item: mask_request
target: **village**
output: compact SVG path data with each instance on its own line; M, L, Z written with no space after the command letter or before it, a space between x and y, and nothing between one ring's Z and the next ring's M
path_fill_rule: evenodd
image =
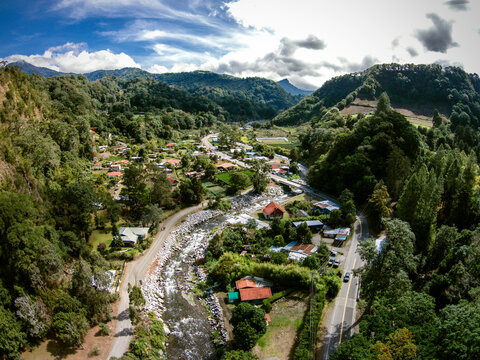
M196 201L208 200L208 208L225 211L231 207L228 197L252 188L252 171L249 164L259 161L268 164L270 177L278 177L302 184L298 165L288 157L271 151L268 138L263 138L232 142L221 135L209 135L207 145L199 134L189 134L175 141L158 141L157 147L147 144L142 147L115 139L101 140L92 129L95 157L92 172L104 185L119 210L117 219L108 215L113 211L99 201L95 201L99 223L104 225L93 231L90 242L112 264L108 287L112 292L119 291L125 263L136 258L149 247L158 232L163 230L162 221L190 204L183 194L189 191L185 184L198 184L195 193L201 195ZM265 321L270 326L254 352L262 358L262 353L270 353L274 345L271 339L280 332L289 331L293 334L297 333L304 314L307 309L308 292L297 285L290 286L278 280L260 276L254 271L212 292L197 292L224 280L215 275L214 263L221 261L224 253L232 253L250 262L278 266L294 266L337 278L340 283L342 263L345 256L345 244L350 237L352 221L338 203L313 196L293 187L270 180L266 191L274 199L247 212L241 210L255 203L244 199L243 207L236 205L214 236L203 245L203 255L195 257L196 269L204 268L203 282L193 279L194 286L178 285L182 289L199 294L199 298L214 316L207 321L222 334L223 344L234 337L230 323L233 310L239 303L251 303L265 310ZM147 188L155 188L155 175L162 177L162 196L169 199L158 214L160 221L150 223L142 217L133 222L128 212L132 194L127 191L130 168L137 169ZM288 324L277 324L287 306L297 308ZM157 284L158 280L150 279L144 289L148 293L165 293ZM151 307L165 310L164 298L153 296ZM226 239L236 234L234 241ZM177 244L173 249L183 251Z

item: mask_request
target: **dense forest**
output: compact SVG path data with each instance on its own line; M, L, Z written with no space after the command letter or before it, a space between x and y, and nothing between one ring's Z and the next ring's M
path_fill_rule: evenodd
M450 132L453 126L435 113L432 128L416 128L402 115L391 109L388 96L384 93L380 98L374 115L341 115L336 107L324 112L321 117L312 121L311 128L301 137L300 156L311 162L308 179L310 184L317 188L338 195L347 188L353 192L357 203L365 209L371 229L375 232L385 231L386 238L378 252L374 239L360 242L360 253L366 264L360 272L362 287L361 293L363 314L360 319L360 333L342 344L331 358L336 360L390 358L413 359L474 359L480 356L479 336L480 312L480 247L478 225L480 214L478 179L478 141Z
M387 93L393 103L401 105L422 105L434 109L444 109L451 120L453 131L458 127L470 127L476 130L480 124L480 80L477 74L467 74L463 69L456 67L442 67L441 65L383 64L374 66L360 73L353 73L333 78L312 94L290 109L278 115L274 120L277 124L292 125L310 121L314 118L320 116L323 110L335 106L340 110L352 103L357 98L372 100L378 98L383 92Z
M272 80L256 77L242 78L205 71L199 71L175 73L153 74L137 68L125 68L116 70L100 70L84 74L88 80L95 81L112 76L126 80L140 79L161 82L185 90L195 97L202 97L216 103L225 110L225 118L229 121L248 121L258 119L272 119L280 112L296 104L304 96L300 95L292 95ZM69 74L58 73L46 68L39 68L24 62L10 64L17 66L29 74L35 73L47 77Z

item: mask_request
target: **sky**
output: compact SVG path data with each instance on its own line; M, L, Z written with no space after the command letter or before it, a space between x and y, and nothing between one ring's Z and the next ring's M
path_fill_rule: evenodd
M9 62L24 60L34 65L64 72L84 73L96 70L136 67L155 73L206 70L242 77L261 76L277 81L287 77L295 86L306 89L315 89L334 76L363 70L377 63L406 63L425 64L436 63L463 67L468 72L480 73L480 0L405 0L401 1L381 0L189 0L2 0L0 4L0 58Z

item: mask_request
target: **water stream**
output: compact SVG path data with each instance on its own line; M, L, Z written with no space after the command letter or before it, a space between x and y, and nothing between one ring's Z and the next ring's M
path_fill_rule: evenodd
M216 358L212 335L214 328L209 322L209 314L205 307L190 289L193 288L195 251L211 233L212 229L217 226L221 226L225 221L234 215L243 214L249 214L260 209L272 200L279 202L284 200L288 197L282 193L271 196L263 196L259 198L251 197L242 198L233 205L237 208L226 215L214 217L198 225L188 235L184 235L178 250L172 253L160 274L161 280L160 285L163 289L163 307L162 318L170 330L167 343L166 358L178 360L208 360Z

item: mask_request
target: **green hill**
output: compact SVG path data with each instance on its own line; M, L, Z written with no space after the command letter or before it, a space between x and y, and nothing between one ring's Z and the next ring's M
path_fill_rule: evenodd
M444 67L440 65L384 64L374 66L360 73L354 73L336 77L326 82L323 86L291 108L275 117L274 122L278 124L287 124L291 125L306 122L321 115L324 110L332 106L336 106L341 110L349 105L358 98L372 100L377 99L383 91L388 94L393 104L407 107L412 106L417 107L430 108L432 113L435 108L445 109L451 120L454 127L458 125L470 125L476 129L480 123L480 81L477 74L468 74L463 69L456 67Z
M188 91L192 95L205 97L216 103L224 109L226 119L230 121L245 121L271 119L280 112L294 105L301 99L303 95L293 95L286 91L283 87L271 80L257 77L242 78L205 71L199 71L175 73L153 74L137 68L125 68L114 70L100 70L84 74L89 81L97 81L108 76L114 76L125 80L138 79L149 79L162 82ZM44 68L36 67L25 62L15 62L8 66L18 66L21 70L30 74L34 73L46 77L61 76L66 74Z

